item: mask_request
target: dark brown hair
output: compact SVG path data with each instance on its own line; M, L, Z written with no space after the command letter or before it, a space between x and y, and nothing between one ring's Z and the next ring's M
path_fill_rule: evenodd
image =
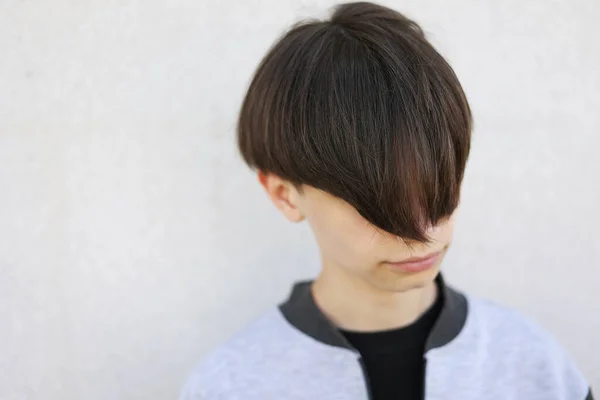
M470 147L471 115L467 100L459 82L451 67L426 39L424 33L416 23L398 12L372 3L361 2L338 5L329 20L304 22L294 26L273 46L259 65L243 103L238 124L238 145L244 160L253 168L275 174L300 186L306 184L323 190L346 201L376 227L407 240L427 242L426 230L450 215L458 205L461 182Z

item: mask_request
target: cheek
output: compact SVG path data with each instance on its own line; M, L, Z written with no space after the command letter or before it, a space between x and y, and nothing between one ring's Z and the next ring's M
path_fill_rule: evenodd
M328 256L334 258L339 262L347 265L357 263L363 263L377 253L377 249L381 242L382 238L379 232L356 212L342 209L338 209L317 215L313 215L309 220L318 242L321 249Z
M346 215L342 218L336 221L338 228L335 233L338 248L336 250L338 257L345 265L350 266L355 264L360 265L370 264L370 261L380 253L379 249L381 248L383 238L380 232L369 223L357 214Z
M453 217L444 223L436 227L430 236L434 242L445 243L450 243L452 239L454 227L454 223L455 219Z

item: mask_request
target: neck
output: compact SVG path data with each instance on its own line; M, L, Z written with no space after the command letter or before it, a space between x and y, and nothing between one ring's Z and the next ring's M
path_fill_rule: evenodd
M434 303L437 296L437 286L434 281L424 286L401 292L395 292L377 288L359 277L344 273L341 269L324 265L321 273L312 285L312 290L315 301L323 313L339 328L346 330L366 332L388 330L406 326L416 321Z

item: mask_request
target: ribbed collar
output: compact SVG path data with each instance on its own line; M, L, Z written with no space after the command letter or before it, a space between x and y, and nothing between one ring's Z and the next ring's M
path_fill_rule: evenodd
M284 303L280 305L280 309L287 321L297 329L309 336L325 344L349 349L353 349L343 335L328 319L316 305L311 291L312 281L306 281L295 284L289 297ZM467 313L467 301L463 295L446 285L441 274L435 280L440 289L439 293L443 296L443 306L439 316L432 329L426 344L426 351L446 345L454 339L461 331L466 321Z

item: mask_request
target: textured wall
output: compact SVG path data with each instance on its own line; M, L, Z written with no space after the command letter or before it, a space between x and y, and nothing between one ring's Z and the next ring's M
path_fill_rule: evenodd
M280 32L297 17L324 16L330 1L239 1L152 0L22 1L2 0L0 4L0 394L2 400L138 399L151 400L174 398L193 363L207 350L268 306L283 298L293 280L317 273L317 251L306 226L289 226L274 210L236 154L233 141L236 112L254 66ZM600 195L600 72L600 4L595 0L543 1L409 0L385 2L417 19L454 66L471 101L476 120L473 152L468 168L455 246L445 265L448 278L458 286L519 308L547 327L568 348L595 386L600 388L600 240L598 235Z

